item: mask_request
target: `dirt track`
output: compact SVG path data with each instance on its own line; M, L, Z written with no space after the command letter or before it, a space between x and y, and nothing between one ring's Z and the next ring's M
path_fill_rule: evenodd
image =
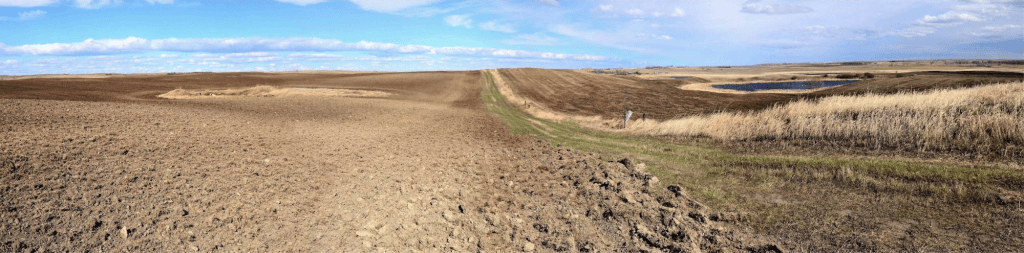
M239 73L82 79L25 79L0 82L0 191L0 252L221 251L315 252L332 251L548 251L671 250L696 251L775 250L774 246L729 227L742 216L715 213L686 197L685 192L669 192L638 165L551 147L530 137L513 135L480 105L481 78L478 72L324 75ZM397 94L387 98L355 98L304 96L166 101L154 96L176 88L199 89L251 87L258 85L284 87L367 89Z

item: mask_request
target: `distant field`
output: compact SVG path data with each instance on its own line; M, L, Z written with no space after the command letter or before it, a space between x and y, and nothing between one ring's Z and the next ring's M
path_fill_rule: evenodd
M767 94L749 95L716 93L701 91L681 90L678 86L701 81L697 79L671 80L650 80L627 76L601 75L568 70L524 69L500 69L501 78L509 82L516 95L520 96L538 105L558 112L584 116L598 116L609 119L621 118L626 109L633 110L639 116L644 113L648 119L664 120L681 116L722 111L749 110L764 108L780 101L789 101L797 97L790 94Z
M501 78L509 82L517 95L551 111L582 116L597 116L608 119L620 119L626 110L633 110L638 117L645 113L648 119L664 120L709 113L760 110L782 103L804 99L811 99L825 96L869 93L892 93L904 91L916 91L941 88L970 87L987 84L1022 80L1018 75L967 74L932 72L900 75L880 73L874 78L866 79L854 84L813 91L809 93L778 93L768 92L746 93L683 89L679 87L691 85L702 85L716 83L738 83L771 80L766 78L745 78L723 79L713 83L706 77L690 73L694 78L680 79L649 79L642 76L621 76L605 74L595 74L583 71L532 69L500 69ZM789 80L787 76L779 80Z

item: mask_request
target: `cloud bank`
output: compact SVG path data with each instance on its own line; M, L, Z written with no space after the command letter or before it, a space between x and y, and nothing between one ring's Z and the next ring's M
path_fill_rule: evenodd
M88 39L82 42L68 43L32 44L13 46L0 44L0 53L11 55L21 55L44 56L106 55L153 52L199 52L222 53L301 51L322 52L355 51L390 53L465 56L479 56L513 58L563 59L587 61L600 61L611 60L607 57L582 54L569 54L477 47L438 47L423 45L402 45L387 43L360 41L361 42L345 42L335 39L311 38L272 38L256 37L234 38L204 38L182 39L174 38L150 40L134 37L123 39Z
M46 12L41 10L33 10L35 11L20 12L18 13L18 17L13 18L9 17L0 16L0 21L15 20L19 21L23 21L35 19L43 16L47 13Z
M365 10L380 12L392 12L414 7L429 5L437 2L440 0L349 0L353 3ZM292 1L321 1L319 0L289 0Z
M0 7L35 7L46 6L54 4L60 1L58 0L0 0Z
M813 9L809 7L796 5L782 4L764 4L759 0L751 0L743 4L741 12L753 14L782 15L780 14L795 14L811 12Z

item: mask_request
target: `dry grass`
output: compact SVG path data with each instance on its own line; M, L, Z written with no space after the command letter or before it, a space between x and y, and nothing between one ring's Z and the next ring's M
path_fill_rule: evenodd
M769 156L732 153L712 148L665 142L660 138L626 133L643 129L652 129L660 124L653 121L631 123L630 129L609 132L587 129L572 121L553 121L527 114L520 107L522 102L509 102L494 84L484 91L482 100L488 108L502 119L514 133L534 135L551 140L551 144L610 157L629 156L645 162L649 171L666 185L677 184L715 211L738 215L737 224L779 239L787 249L798 252L933 251L994 251L1020 248L1022 240L1018 237L1022 222L1020 208L1022 177L1018 169L965 166L870 158L798 156ZM484 78L492 79L489 71Z
M849 145L879 149L900 149L910 151L935 151L974 155L996 155L1004 157L1019 158L1024 155L1024 92L1024 83L1016 82L961 89L949 89L885 95L870 94L826 97L815 100L805 99L769 108L761 111L720 113L670 120L655 124L637 125L632 130L656 134L707 136L724 140L813 140L845 143Z
M158 96L158 97L170 99L198 99L219 98L242 97L277 97L299 95L317 96L338 97L388 97L389 93L378 91L337 89L315 88L277 88L270 86L262 85L249 88L231 89L200 90L176 89Z

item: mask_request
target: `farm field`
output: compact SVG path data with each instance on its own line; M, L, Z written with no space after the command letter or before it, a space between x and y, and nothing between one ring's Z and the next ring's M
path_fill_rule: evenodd
M738 250L770 251L778 247L771 241L745 231L676 188L674 193L647 173L642 162L562 148L535 137L514 134L481 103L485 80L479 71L461 72L322 74L298 73L234 73L128 76L101 78L32 78L0 81L0 176L4 183L0 196L0 252L86 252L155 251L198 252L451 251L555 251L594 252L648 250L654 248L691 251ZM363 91L374 96L331 96ZM164 99L161 94L173 94L185 99Z
M669 253L896 252L1022 252L1024 248L1024 70L1022 24L1024 0L801 1L797 0L691 1L601 1L275 0L271 1L107 0L0 0L0 225L0 253L101 252L619 252Z
M1020 206L1023 195L1020 144L1020 72L962 72L951 68L949 72L920 72L902 76L880 74L856 83L834 88L785 93L686 90L686 86L711 81L695 72L685 79L665 79L591 73L587 71L530 69L503 69L490 71L510 103L530 113L522 116L517 131L553 139L558 143L586 150L632 155L648 163L649 170L665 182L678 183L716 210L748 215L746 225L763 234L775 235L785 248L801 251L945 251L1015 249L1023 243L1013 236L1024 213ZM939 121L912 118L935 114L930 107L974 112L941 116L959 122L955 131L945 130L929 134L927 138L908 136L922 133L912 127L900 131L908 135L903 143L874 146L874 141L894 138L870 135L884 133L868 122L850 118L850 113L860 113L864 118L881 117L894 128L906 124L926 124L948 127ZM813 128L825 132L818 136L792 128L779 128L777 134L743 135L739 132L777 130L753 130L786 118L849 125ZM946 148L915 146L928 138L941 138ZM629 108L635 112L629 127L622 130L622 112ZM743 83L765 81L746 77L723 82ZM956 145L954 131L970 137ZM990 144L978 143L1005 131ZM855 139L845 139L844 134L865 134ZM983 126L970 126L976 122L994 122ZM645 123L636 116L644 113L648 116ZM800 115L772 114L783 111ZM872 146L857 141L873 141ZM852 130L860 124L864 130ZM819 73L835 70L818 69ZM847 118L834 116L845 113Z
M957 251L1015 249L1024 244L1015 233L1024 229L1024 209L1020 208L1024 183L1017 141L1020 125L1006 125L1007 141L958 154L977 143L960 141L960 149L869 147L841 139L830 142L809 138L730 137L728 132L691 132L677 122L744 116L810 103L856 104L841 99L931 99L934 92L952 92L969 106L975 93L1004 95L984 98L1001 107L985 109L1006 114L973 114L971 121L1020 116L1019 81L1013 73L923 72L899 77L885 74L844 86L789 93L689 90L686 86L712 82L695 72L683 80L597 74L580 70L502 69L458 72L358 73L221 73L25 78L0 81L0 167L5 185L0 199L2 223L0 249L5 252L88 251L449 251L670 251L774 252L779 251ZM647 118L621 130L621 110L630 109ZM743 119L734 119L727 129L743 129Z

